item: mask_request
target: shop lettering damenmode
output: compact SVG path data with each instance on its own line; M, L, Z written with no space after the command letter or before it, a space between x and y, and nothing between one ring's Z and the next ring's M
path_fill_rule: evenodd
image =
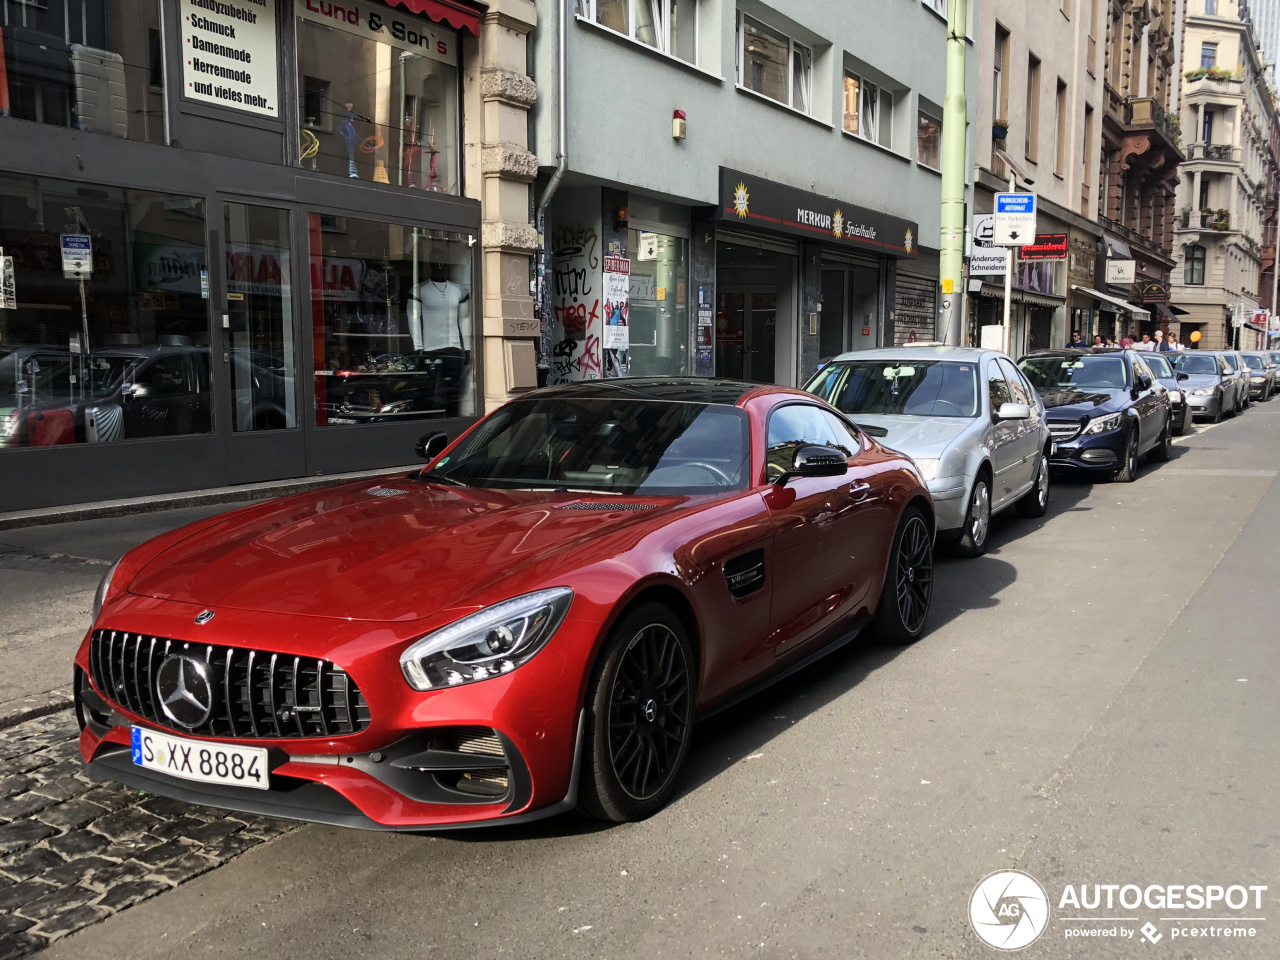
M201 38L193 36L191 42L192 49L239 61L247 64L251 62L251 55L248 51L206 41ZM249 82L246 78L245 82Z

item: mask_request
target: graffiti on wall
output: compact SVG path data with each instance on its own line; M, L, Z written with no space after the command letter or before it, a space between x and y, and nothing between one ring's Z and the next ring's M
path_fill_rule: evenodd
M556 384L601 378L601 340L603 321L600 294L598 236L593 228L568 225L554 229L552 236L552 305L555 334L549 383Z

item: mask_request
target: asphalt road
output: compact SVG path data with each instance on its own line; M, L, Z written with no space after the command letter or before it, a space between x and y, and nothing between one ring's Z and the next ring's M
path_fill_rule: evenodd
M1027 871L1048 888L1052 915L1043 936L1021 955L1031 958L1150 956L1269 958L1280 956L1280 816L1280 668L1274 626L1280 617L1280 405L1277 401L1183 440L1169 464L1146 466L1135 485L1096 485L1061 477L1045 521L998 518L989 556L940 564L930 633L912 648L852 647L701 726L679 793L670 808L644 823L608 828L567 817L524 828L432 836L375 834L307 826L255 847L232 862L70 936L39 955L50 958L308 957L575 958L731 956L881 958L994 957L969 928L969 897L980 877L1008 867ZM1065 884L1267 884L1256 910L1059 910ZM1216 927L1207 917L1253 917L1254 938L1188 940L1183 916ZM1133 927L1137 937L1068 937L1071 930ZM95 532L99 544L129 539L119 526ZM48 530L23 547L38 553L82 553L47 549ZM1135 929L1149 920L1161 939L1147 943Z

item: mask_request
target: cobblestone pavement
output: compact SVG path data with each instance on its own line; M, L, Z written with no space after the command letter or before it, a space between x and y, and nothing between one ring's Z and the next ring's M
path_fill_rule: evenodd
M172 888L294 828L291 823L193 806L84 776L78 749L78 732L72 712L66 711L0 730L0 960L11 960L39 949L50 942Z

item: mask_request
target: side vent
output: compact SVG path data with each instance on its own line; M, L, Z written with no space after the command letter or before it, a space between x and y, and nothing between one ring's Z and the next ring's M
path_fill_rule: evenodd
M730 594L739 600L759 592L763 588L765 580L764 555L763 549L756 549L726 562L724 566L724 575Z

